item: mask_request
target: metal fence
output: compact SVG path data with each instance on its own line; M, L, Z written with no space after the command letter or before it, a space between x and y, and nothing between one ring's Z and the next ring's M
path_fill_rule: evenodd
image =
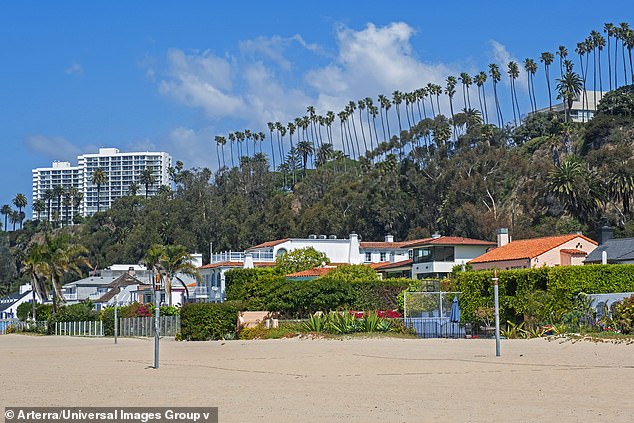
M74 321L70 322L55 322L55 335L70 336L78 336L99 337L104 336L103 321Z
M136 318L123 318L119 319L119 329L118 327L119 336L124 337L153 337L155 333L154 317L140 317ZM160 336L176 336L176 332L180 332L180 316L176 315L177 316L160 316Z
M47 321L40 321L36 322L30 321L21 321L17 319L2 319L0 322L0 334L6 334L9 327L13 328L15 332L30 332L47 333Z
M423 338L464 338L466 334L464 326L460 323L460 319L456 319L452 314L452 306L454 298L458 298L458 305L459 303L460 292L405 292L404 297L404 322L407 327L414 328L418 337Z

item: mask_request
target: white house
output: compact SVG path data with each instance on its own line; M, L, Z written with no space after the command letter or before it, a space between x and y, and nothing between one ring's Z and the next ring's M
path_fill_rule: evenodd
M33 296L30 284L25 284L20 286L19 293L11 294L5 297L0 298L0 319L8 319L17 318L17 308L24 303L29 303L33 301ZM41 302L41 300L36 294L35 301L37 302Z

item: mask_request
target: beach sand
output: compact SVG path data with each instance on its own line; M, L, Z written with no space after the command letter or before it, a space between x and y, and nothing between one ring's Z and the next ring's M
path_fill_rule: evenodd
M426 340L383 338L334 340L330 339L292 339L255 341L177 342L172 339L162 339L160 369L153 369L153 339L120 339L116 346L111 338L85 338L0 335L0 406L218 406L220 422L568 422L634 422L634 345L548 340L502 340L502 357L496 357L494 340Z

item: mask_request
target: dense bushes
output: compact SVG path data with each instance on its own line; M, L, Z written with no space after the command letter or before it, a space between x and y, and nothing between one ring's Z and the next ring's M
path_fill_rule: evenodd
M500 320L536 322L557 321L565 314L573 310L576 296L582 292L589 294L634 291L634 265L589 265L587 266L570 266L502 271L498 271L500 303ZM492 282L493 272L489 271L463 272L455 275L456 289L462 292L460 305L463 312L463 320L476 321L476 309L483 307L491 307L493 303L493 287Z
M251 310L268 310L278 312L285 317L306 317L317 311L327 311L339 309L370 310L386 310L398 308L397 299L398 294L409 286L411 279L396 279L378 280L374 274L365 278L360 277L360 266L344 266L322 277L312 280L290 280L271 271L267 272L239 269L231 270L231 280L236 288L227 298L244 300L246 309Z
M244 299L246 295L246 291L245 291L247 283L264 276L275 275L279 275L279 272L274 268L253 268L251 269L234 269L230 270L225 273L225 284L226 298L228 301Z
M223 303L203 303L185 304L181 310L181 340L199 341L223 339L235 337L236 327L240 304L232 301L228 301Z
M36 306L36 317L38 321L47 321L50 317L52 309L52 304L45 304L38 303ZM17 311L17 316L21 321L25 321L30 318L32 318L32 303L30 302L19 304Z

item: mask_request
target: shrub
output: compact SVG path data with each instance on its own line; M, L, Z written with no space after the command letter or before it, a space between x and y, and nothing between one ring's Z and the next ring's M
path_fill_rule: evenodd
M237 320L240 309L240 305L230 301L222 303L201 303L185 304L181 309L181 339L191 341L198 341L224 339L235 337Z
M226 298L228 301L235 300L243 300L246 296L246 285L257 280L262 277L278 274L280 273L274 268L254 268L252 269L233 269L225 272L225 284Z
M633 295L617 304L613 313L613 321L616 326L620 332L626 334L630 334L633 332L634 322L634 295Z

